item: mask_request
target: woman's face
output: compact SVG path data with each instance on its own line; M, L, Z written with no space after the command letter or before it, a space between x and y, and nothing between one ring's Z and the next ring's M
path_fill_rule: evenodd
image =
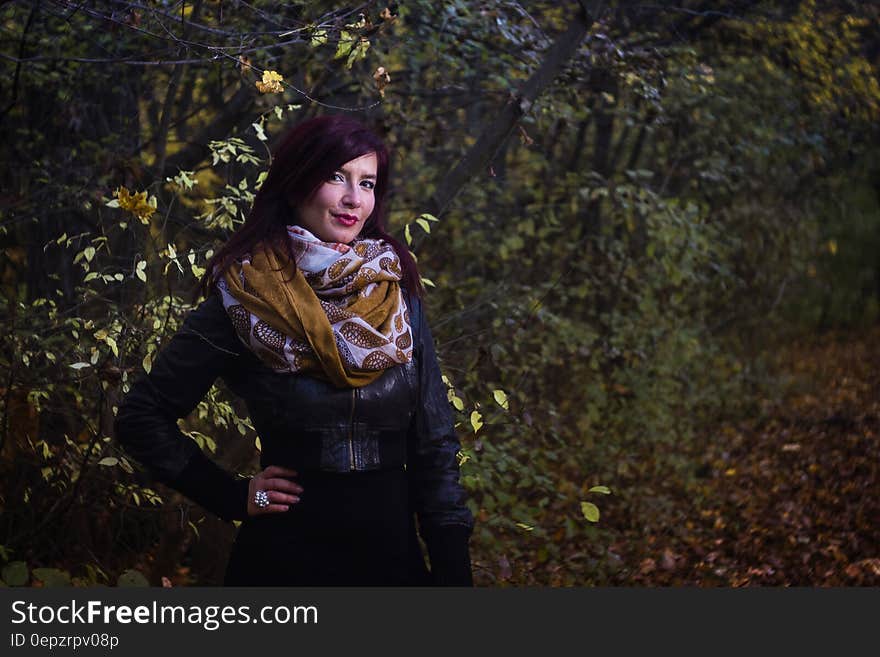
M375 153L370 153L349 161L344 164L305 201L298 209L298 224L313 234L319 239L326 242L350 243L358 236L367 217L371 214L375 204L374 188L376 184L378 160Z

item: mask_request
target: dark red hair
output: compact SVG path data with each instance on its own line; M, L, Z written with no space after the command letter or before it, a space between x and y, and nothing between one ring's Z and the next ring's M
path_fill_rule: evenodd
M306 120L292 128L284 137L275 152L266 178L256 195L250 212L245 221L209 261L198 287L205 295L232 263L261 244L285 245L291 263L296 263L285 226L298 223L297 209L315 193L344 164L363 155L375 152L377 159L377 178L374 194L375 204L360 233L361 237L384 240L392 246L400 259L403 274L402 283L413 295L422 296L423 290L415 262L407 248L388 234L385 222L385 208L389 176L389 153L381 138L359 121L345 115L326 115Z

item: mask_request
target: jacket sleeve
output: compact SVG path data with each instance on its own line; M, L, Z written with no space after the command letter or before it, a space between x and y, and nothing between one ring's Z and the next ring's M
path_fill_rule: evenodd
M428 549L434 584L456 586L473 586L468 542L473 528L473 516L465 504L467 496L459 480L459 468L457 456L460 447L434 347L433 339L420 302L415 299L412 304L413 322L418 334L416 346L419 383L419 399L408 446L408 468L411 492L419 522L419 529Z
M238 479L221 468L204 454L195 442L183 435L177 425L177 419L187 416L208 392L216 378L228 370L239 352L239 343L218 294L213 294L189 314L180 330L157 357L149 374L140 378L131 388L118 410L115 422L115 435L126 451L156 478L227 521L246 517L248 479Z

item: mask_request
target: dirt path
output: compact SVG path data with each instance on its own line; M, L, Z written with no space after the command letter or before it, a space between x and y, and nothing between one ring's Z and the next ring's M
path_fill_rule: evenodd
M626 531L626 538L611 546L611 557L621 562L613 578L615 584L642 586L690 585L701 586L829 586L880 585L880 327L866 334L827 336L786 350L783 358L794 382L791 393L778 405L766 408L762 418L719 427L704 456L705 462L692 483L663 491L672 501L667 528L639 533L636 526Z

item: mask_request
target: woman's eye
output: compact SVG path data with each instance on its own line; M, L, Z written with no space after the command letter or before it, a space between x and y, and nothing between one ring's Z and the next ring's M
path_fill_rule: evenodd
M375 187L375 183L372 181L366 180L368 181L364 181L361 183L366 189L373 190Z
M338 172L334 173L331 179L335 181L339 181L342 182L344 181L344 177L342 173Z

